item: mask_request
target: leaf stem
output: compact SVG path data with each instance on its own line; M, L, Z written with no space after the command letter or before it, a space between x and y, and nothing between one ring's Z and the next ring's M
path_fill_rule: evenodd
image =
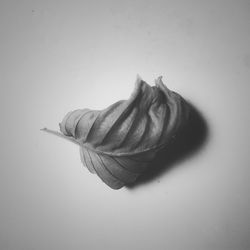
M45 128L39 130L44 131L46 132L57 136L63 138L72 142L78 145L80 144L75 138L67 136L57 131L52 130Z

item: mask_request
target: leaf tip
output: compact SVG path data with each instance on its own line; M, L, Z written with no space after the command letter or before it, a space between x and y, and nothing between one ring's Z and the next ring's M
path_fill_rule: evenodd
M135 85L136 86L136 90L139 90L142 86L144 83L144 82L140 75L138 74L137 73Z
M137 82L139 80L142 80L142 78L137 72L136 78Z
M138 73L136 76L136 84L141 84L139 83L143 82L142 78Z
M158 86L163 85L163 81L162 80L163 76L159 76L155 81L155 85Z

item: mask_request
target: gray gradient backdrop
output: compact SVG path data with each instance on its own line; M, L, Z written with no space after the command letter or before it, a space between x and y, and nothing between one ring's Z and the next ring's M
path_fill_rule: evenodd
M229 1L178 1L141 1L92 1L0 0L0 80L1 84L0 101L1 116L0 187L0 250L53 250L114 249L145 250L150 249L191 250L237 250L250 249L250 197L249 193L250 161L249 115L250 73L250 0ZM52 129L58 129L58 124L67 112L74 109L87 107L95 109L103 108L120 99L128 98L133 89L137 72L151 84L160 74L169 88L178 92L199 108L206 119L210 129L209 140L199 152L165 172L157 179L133 189L124 188L117 191L112 190L82 167L77 146L61 139L42 133L39 129L46 126Z

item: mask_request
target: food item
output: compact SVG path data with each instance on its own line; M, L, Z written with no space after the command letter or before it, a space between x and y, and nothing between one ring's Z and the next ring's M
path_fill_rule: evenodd
M166 146L187 121L189 112L189 107L185 100L178 94L168 89L163 83L161 77L155 80L155 86L151 87L139 77L137 77L134 91L128 100L119 101L105 109L101 110L80 109L68 113L60 124L61 133L46 129L42 130L61 136L79 144L82 163L88 168L91 173L95 173L109 186L114 189L118 189L133 182L148 168L158 152Z

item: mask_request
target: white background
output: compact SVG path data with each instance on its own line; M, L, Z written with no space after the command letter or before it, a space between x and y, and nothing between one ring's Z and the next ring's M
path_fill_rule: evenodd
M249 113L250 75L250 0L189 1L147 0L121 1L84 1L0 0L0 106L1 116L0 129L1 133L0 170L0 250L51 250L114 249L145 250L150 249L191 250L241 250L250 248L250 197L249 193L250 161L250 117ZM109 188L82 166L77 146L67 141L43 133L39 129L46 126L52 129L59 129L58 124L68 111L80 108L102 109L116 101L128 98L133 90L137 72L151 85L160 74L169 88L179 93L197 107L205 118L209 131L206 144L190 157L175 164L169 171L165 171L155 179L133 188L126 188L116 191Z

